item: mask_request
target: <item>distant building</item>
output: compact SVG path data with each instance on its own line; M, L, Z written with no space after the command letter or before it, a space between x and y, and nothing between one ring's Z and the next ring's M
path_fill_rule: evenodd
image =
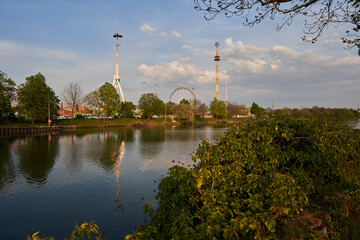
M58 112L59 116L62 117L72 117L71 112L71 105L70 103L64 104L62 101L60 104L60 108ZM76 107L74 111L74 115L82 114L81 115L87 114L89 113L89 109L87 104L85 102L84 104Z
M142 114L142 110L137 108L134 110L134 112L133 117L136 118L141 118Z

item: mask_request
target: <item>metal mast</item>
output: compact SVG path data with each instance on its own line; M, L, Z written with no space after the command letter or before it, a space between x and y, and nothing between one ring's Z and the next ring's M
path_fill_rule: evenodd
M116 39L116 62L114 78L113 82L113 86L117 89L119 88L120 92L120 96L123 102L125 102L124 93L123 95L122 89L120 84L119 73L118 59L119 55L118 53L119 51L119 44L118 39L123 37L122 36L122 35L116 33L112 36Z
M215 43L216 49L216 56L214 57L214 61L216 61L216 99L219 99L219 64L220 58L218 49L219 45L219 42L217 42Z

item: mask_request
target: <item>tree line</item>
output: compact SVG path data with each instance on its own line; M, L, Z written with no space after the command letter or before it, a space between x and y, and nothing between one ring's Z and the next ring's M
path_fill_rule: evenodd
M315 106L311 108L302 108L300 109L296 108L290 109L292 108L285 107L281 109L277 109L267 108L267 109L260 107L257 103L253 103L250 109L251 114L257 117L267 117L271 116L291 118L301 118L301 117L305 118L326 119L333 119L344 120L354 118L360 118L360 113L358 108L358 110L346 108L327 108Z
M45 121L50 116L56 115L59 109L59 105L60 101L58 97L52 89L46 83L45 77L40 73L26 78L25 83L21 84L16 88L16 83L3 72L0 70L0 122L5 118L15 118L14 112L18 112L18 118L30 120L32 123ZM17 105L13 107L12 105L16 100Z
M71 120L75 116L79 106L86 104L90 112L99 118L103 115L104 121L115 117L132 118L136 109L141 117L149 119L157 115L175 115L179 120L193 121L197 112L200 118L210 111L213 116L217 118L221 118L225 117L227 111L224 101L215 99L210 103L210 107L197 100L194 104L183 98L179 103L165 102L158 97L156 93L145 93L141 95L137 106L133 103L129 101L125 102L121 102L120 97L117 93L115 88L109 83L105 83L100 87L84 96L83 91L79 83L70 83L63 89L61 98L70 110ZM16 87L16 83L10 78L4 72L0 71L0 121L12 119L15 120L15 112L17 113L16 120L27 120L33 122L43 122L58 115L60 101L60 97L56 95L52 88L46 84L45 76L40 73L26 78L24 83ZM238 106L235 104L229 104L228 109L234 112Z
M70 112L72 119L76 116L77 111L81 105L86 105L89 112L98 117L98 121L101 115L105 121L111 118L119 117L126 118L133 118L135 113L142 118L149 119L155 116L169 115L176 118L181 121L192 121L196 118L200 119L204 118L209 114L216 119L220 119L243 116L250 116L260 117L271 116L286 117L327 118L346 119L354 117L360 117L358 111L352 109L340 108L324 108L315 106L311 108L291 109L286 107L282 109L263 108L254 102L250 109L243 104L240 105L235 102L225 102L215 98L210 102L209 106L197 100L191 102L186 99L182 99L179 103L165 102L158 97L156 93L143 93L139 99L137 107L132 101L122 102L114 87L109 83L105 83L100 87L84 96L83 91L79 83L70 83L63 89L61 98L65 103ZM40 73L26 78L25 82L16 87L15 82L0 70L0 121L7 119L15 119L15 111L17 120L27 120L33 122L43 122L50 118L54 118L58 115L60 99L55 93L52 88L47 85L45 77Z

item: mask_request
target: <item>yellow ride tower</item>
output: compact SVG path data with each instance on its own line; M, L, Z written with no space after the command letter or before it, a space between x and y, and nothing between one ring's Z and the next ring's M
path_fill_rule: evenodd
M216 99L219 99L219 64L220 58L218 49L219 45L219 42L217 42L215 43L216 49L216 54L214 58L214 60L216 63Z

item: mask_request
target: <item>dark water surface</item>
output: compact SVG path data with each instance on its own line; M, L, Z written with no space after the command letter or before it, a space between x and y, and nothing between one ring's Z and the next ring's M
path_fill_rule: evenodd
M11 137L0 137L0 240L7 240L26 239L26 235L40 230L40 235L53 236L57 239L62 239L70 234L75 224L90 220L94 220L105 232L104 238L117 239L123 239L125 235L132 233L136 225L143 223L145 217L141 212L142 205L147 201L153 206L158 206L155 197L158 181L162 175L166 175L167 169L173 165L172 160L185 162L185 165L192 164L189 154L195 151L202 138L214 141L223 136L225 128L204 127L193 129L123 129L66 133L54 135L42 135Z

